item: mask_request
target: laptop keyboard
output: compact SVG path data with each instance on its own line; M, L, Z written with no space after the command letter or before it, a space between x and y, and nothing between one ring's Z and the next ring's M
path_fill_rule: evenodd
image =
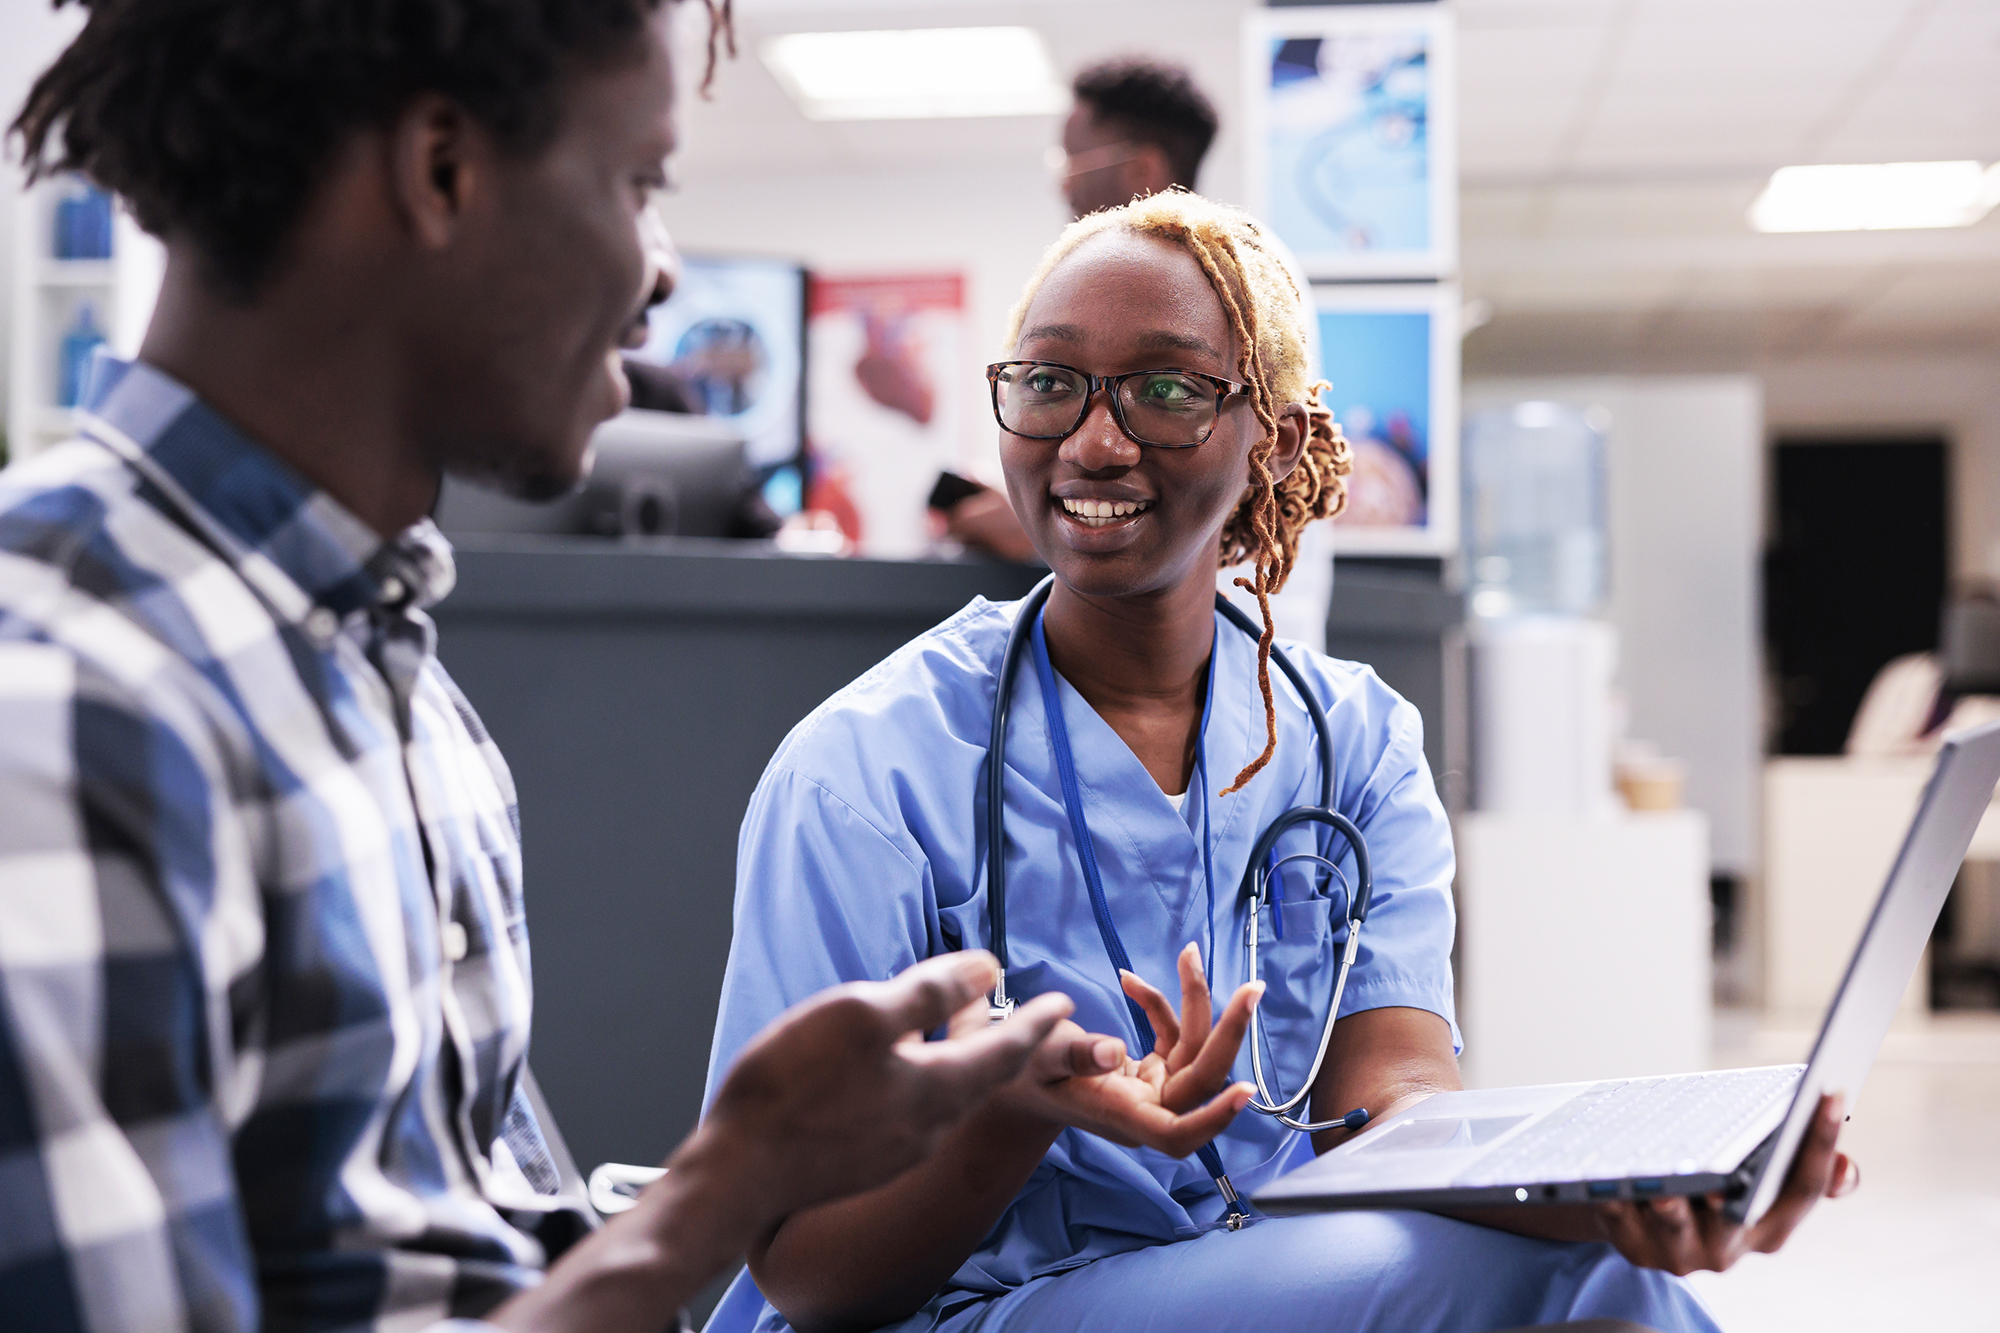
M1712 1155L1744 1132L1803 1072L1797 1067L1783 1067L1601 1083L1586 1090L1479 1159L1454 1184L1473 1186L1687 1174L1708 1162Z

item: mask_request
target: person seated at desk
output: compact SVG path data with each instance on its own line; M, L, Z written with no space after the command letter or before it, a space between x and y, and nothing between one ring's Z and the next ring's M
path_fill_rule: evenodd
M1558 1319L1623 1318L1668 1331L1714 1328L1680 1274L1778 1245L1820 1194L1850 1183L1832 1102L1824 1105L1777 1211L1745 1230L1704 1200L1507 1212L1504 1224L1535 1236L1413 1211L1254 1218L1236 1200L1349 1137L1356 1107L1378 1118L1429 1092L1459 1087L1451 969L1453 853L1448 825L1422 754L1420 717L1366 667L1272 642L1267 595L1286 578L1300 527L1340 508L1348 451L1303 370L1300 294L1245 213L1172 191L1075 222L1049 250L1012 317L1011 358L988 369L1008 494L1054 578L1043 610L977 601L881 663L802 722L768 765L741 830L735 933L718 1022L712 1077L783 1007L830 984L890 975L914 961L981 944L1002 955L1011 997L1063 990L1116 1063L1056 1084L1025 1075L987 1099L926 1163L876 1191L793 1214L760 1243L709 1327L717 1333L894 1326L904 1330L1479 1330ZM1328 719L1333 803L1372 847L1374 900L1321 1072L1308 1084L1342 942L1328 917L1335 886L1297 865L1261 921L1265 991L1247 981L1240 882L1259 836L1284 812L1319 801L1316 728L1299 693L1272 669L1270 654L1286 653ZM1258 1005L1279 1092L1309 1089L1312 1135L1251 1113L1238 1046ZM1216 606L1215 569L1247 559L1265 612L1262 638L1233 626ZM1278 838L1273 858L1324 854L1354 883L1353 848L1300 825ZM1206 1149L1156 1122L1165 1110L1227 1124ZM1004 936L992 927L994 868L1008 877ZM996 695L1014 690L1004 753L995 748ZM1005 829L996 829L988 782L997 764Z
M443 1327L660 1333L687 1299L787 1211L892 1178L1025 1061L1067 1051L1044 1041L1070 1005L1054 996L1021 1023L938 1044L913 1042L993 984L991 958L938 959L885 985L833 992L775 1021L742 1055L705 1121L631 1210L595 1233L526 1077L532 994L518 818L507 765L438 660L428 607L452 587L451 550L427 518L446 468L544 497L577 482L592 426L624 405L615 354L661 286L640 223L675 141L668 3L402 0L367 6L216 0L199 5L95 4L16 122L32 172L79 171L123 196L168 248L164 290L136 363L99 362L76 439L0 473L0 1327L37 1333L231 1333Z

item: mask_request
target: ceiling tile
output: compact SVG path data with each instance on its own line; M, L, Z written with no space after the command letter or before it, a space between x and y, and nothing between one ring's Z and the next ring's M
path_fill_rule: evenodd
M1753 93L1815 96L1848 83L1872 60L1893 28L1893 17L1869 21L1839 18L1810 22L1765 22L1754 6L1744 6L1749 15L1735 20L1642 22L1631 25L1612 71L1613 87L1632 92L1711 91L1735 95Z
M1459 33L1458 56L1461 96L1468 101L1502 98L1542 99L1560 95L1574 96L1584 88L1608 41L1606 27L1570 27L1469 29Z
M2000 322L2000 264L1925 266L1908 268L1861 307L1862 313L1891 319L1906 318L1952 320L1964 317Z
M1838 120L1836 129L1817 154L1819 160L1837 160L1830 155L1845 147L1864 144L1907 145L1897 157L1861 160L1937 160L1940 151L1933 144L1955 148L1984 145L1973 154L1983 160L2000 159L2000 58L1994 59L1989 79L1980 83L1890 83L1875 89Z
M1990 0L1949 0L1931 11L1890 71L1893 81L1914 81L1991 83L2000 64L2000 5Z
M1460 227L1462 235L1475 235L1481 238L1516 240L1531 236L1539 216L1543 190L1533 187L1503 187L1463 189L1460 196Z
M1469 263L1466 270L1467 287L1494 304L1497 311L1638 311L1661 306L1674 301L1685 284L1685 275L1673 269L1599 268L1556 268L1489 272Z
M1461 32L1506 28L1557 27L1608 23L1616 20L1626 7L1627 0L1457 0L1453 7Z
M1761 184L1743 181L1565 187L1550 196L1545 234L1552 239L1597 236L1737 235L1744 231L1743 214Z
M1811 266L1750 269L1712 268L1693 272L1682 297L1682 307L1691 310L1752 310L1761 308L1822 311L1836 307L1848 307L1873 295L1885 285L1885 273L1872 268Z

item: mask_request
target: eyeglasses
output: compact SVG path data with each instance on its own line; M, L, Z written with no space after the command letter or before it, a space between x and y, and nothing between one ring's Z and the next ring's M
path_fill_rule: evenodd
M1044 161L1053 176L1059 181L1121 165L1137 157L1139 145L1128 140L1098 146L1073 155L1068 153L1058 145L1052 145L1045 151Z
M986 367L995 415L1000 426L1014 435L1041 440L1064 440L1081 426L1099 389L1109 391L1114 418L1125 435L1140 444L1161 448L1188 448L1202 444L1211 436L1225 400L1247 392L1248 385L1200 373L1165 368L1102 377L1051 361L1004 361Z

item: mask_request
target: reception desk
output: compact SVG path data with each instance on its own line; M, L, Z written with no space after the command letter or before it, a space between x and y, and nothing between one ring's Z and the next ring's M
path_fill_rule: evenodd
M695 1122L729 938L737 828L754 785L781 738L813 707L907 640L962 608L972 597L1015 598L1042 574L1030 567L971 561L897 562L782 557L755 543L672 541L628 545L588 540L526 539L460 542L458 588L437 610L443 658L509 758L520 794L536 987L533 1065L584 1169L602 1160L655 1163ZM1434 748L1442 731L1442 635L1456 616L1456 599L1404 572L1382 581L1343 566L1329 638L1335 654L1368 659L1424 712Z

